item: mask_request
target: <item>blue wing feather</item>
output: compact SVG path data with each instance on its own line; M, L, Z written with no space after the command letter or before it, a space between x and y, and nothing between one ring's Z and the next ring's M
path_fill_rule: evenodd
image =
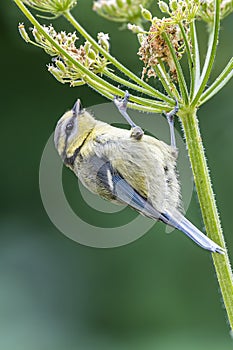
M200 246L212 252L217 252L224 255L224 250L205 235L188 220L175 208L172 212L161 213L155 209L148 199L139 194L121 175L116 169L114 169L109 161L106 161L98 170L97 176L99 180L112 197L125 204L127 204L142 214L155 220L160 220L169 225L176 228L184 233L196 243Z

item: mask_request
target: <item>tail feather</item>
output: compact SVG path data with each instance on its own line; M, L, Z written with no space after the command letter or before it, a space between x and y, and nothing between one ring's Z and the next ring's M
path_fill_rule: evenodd
M220 254L224 254L225 250L218 245L204 234L188 220L181 214L176 212L177 216L172 213L172 215L168 213L164 214L168 224L178 229L184 233L190 238L197 244L203 248L212 252L216 252Z
M216 252L224 255L225 250L215 243L205 235L198 229L189 221L177 210L175 208L170 212L161 213L153 207L153 206L147 199L143 197L134 189L118 174L112 174L112 179L114 186L114 192L117 199L121 202L129 204L133 208L138 211L142 214L155 220L160 220L169 225L178 229L183 232L196 243L203 248L212 252ZM108 171L113 171L110 167ZM102 173L98 172L99 176Z

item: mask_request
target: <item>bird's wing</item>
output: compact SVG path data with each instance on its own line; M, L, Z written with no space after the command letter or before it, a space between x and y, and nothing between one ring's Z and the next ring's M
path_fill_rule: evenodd
M120 174L135 191L145 199L149 199L153 205L159 211L163 211L162 207L166 207L166 201L168 193L168 184L166 181L166 163L164 160L164 154L157 145L151 145L145 140L138 141L129 137L128 133L125 135L111 133L111 137L104 135L98 136L98 141L93 148L95 149L95 153L99 158L108 160L114 170Z
M224 254L224 249L223 249L205 235L189 221L177 210L174 207L171 213L167 211L162 213L155 208L148 199L139 194L137 190L129 184L127 180L114 168L109 160L101 158L101 159L95 155L91 160L91 164L96 175L96 181L100 190L99 195L107 199L114 200L128 205L142 214L154 220L160 220L169 225L178 229L184 233L196 243L205 249L222 254Z
M217 253L224 254L224 249L222 248L210 239L174 208L173 213L161 213L155 209L147 199L142 196L112 167L110 162L106 162L104 166L102 166L98 173L99 180L109 188L111 188L112 194L119 200L124 203L129 205L133 208L138 211L142 214L155 220L160 220L169 225L173 227L178 229L184 233L196 243L203 248Z
M117 200L122 203L126 204L138 211L142 214L155 220L161 220L167 222L167 220L159 211L154 208L148 199L140 194L135 188L131 186L125 178L120 174L118 170L114 168L109 160L103 161L103 159L99 160L100 159L92 159L92 164L96 164L98 166L98 170L96 172L97 181L105 191L101 191L100 194L101 195L108 199L113 199Z
M107 197L115 198L120 202L130 206L142 214L155 220L160 220L169 225L183 232L196 243L203 248L217 253L224 254L224 249L222 248L210 239L181 214L176 208L173 208L172 212L167 212L161 213L157 210L153 206L149 200L138 193L136 189L132 187L112 165L108 160L98 169L97 176L98 180L107 191L108 193Z

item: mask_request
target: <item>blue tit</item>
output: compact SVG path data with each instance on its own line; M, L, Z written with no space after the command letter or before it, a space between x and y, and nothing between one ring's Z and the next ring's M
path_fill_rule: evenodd
M72 109L64 114L58 122L55 131L54 138L55 146L65 165L73 171L87 189L103 198L118 204L127 204L141 214L155 220L159 220L183 232L196 243L203 248L213 252L224 254L224 250L205 235L181 214L180 187L176 169L177 151L175 144L173 121L173 116L177 111L177 107L167 115L171 131L171 146L150 136L144 135L142 129L133 123L126 111L129 96L126 92L125 98L121 100L116 98L114 102L121 113L131 125L131 130L114 127L104 122L96 120L93 115L81 107L80 99L77 101Z

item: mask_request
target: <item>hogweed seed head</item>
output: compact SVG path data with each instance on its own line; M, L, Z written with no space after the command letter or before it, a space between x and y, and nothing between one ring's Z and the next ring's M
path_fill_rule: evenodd
M159 6L161 11L169 14L172 19L177 23L181 21L189 22L193 20L196 16L200 6L201 0L169 0L169 5L163 1L159 1Z
M150 13L141 6L142 15L151 23L150 30L146 32L138 26L128 24L128 28L135 33L137 33L140 46L138 54L145 65L142 73L142 77L147 76L147 77L156 76L155 67L163 62L168 66L172 78L176 81L176 69L173 58L166 40L166 36L168 36L177 58L181 59L185 51L184 41L180 27L181 25L186 35L187 41L191 46L191 42L189 39L189 25L195 18L199 9L201 0L171 0L167 3L161 0L158 3L161 11L170 15L161 19L156 17L152 18Z
M77 0L22 0L22 2L31 7L39 11L49 13L53 15L53 17L57 17L70 10L77 4Z
M159 18L153 18L152 24L150 28L148 33L140 36L141 44L139 49L138 54L145 65L142 74L143 78L146 74L149 78L156 75L154 68L157 65L162 61L167 64L169 68L170 74L173 79L176 80L176 70L174 62L169 48L163 35L165 32L169 37L178 59L180 59L184 52L184 44L179 25L175 23L169 18L157 19Z
M112 21L129 23L128 22L134 23L138 23L141 18L141 13L140 4L144 9L149 8L153 0L95 0L93 6L93 10L97 12L99 15Z
M43 28L52 39L76 61L82 64L86 68L96 74L102 74L109 63L107 59L101 55L97 49L93 47L91 43L87 41L78 47L75 45L78 38L75 32L71 33L66 33L65 31L57 32L52 25L48 26L43 26ZM82 84L81 82L85 83L85 74L70 60L64 55L38 30L34 27L32 30L36 45L41 47L48 54L53 57L52 63L48 65L48 71L59 81L63 83L69 83L73 86ZM98 43L107 51L109 51L109 35L102 33L98 33ZM20 29L23 33L23 37L27 39L25 36L23 25L20 25ZM29 37L30 42L32 42Z
M215 1L213 0L202 0L201 3L200 8L198 12L198 17L206 22L211 24L212 23L214 22L215 10ZM221 0L220 3L220 19L222 19L226 17L231 13L233 12L233 0Z

